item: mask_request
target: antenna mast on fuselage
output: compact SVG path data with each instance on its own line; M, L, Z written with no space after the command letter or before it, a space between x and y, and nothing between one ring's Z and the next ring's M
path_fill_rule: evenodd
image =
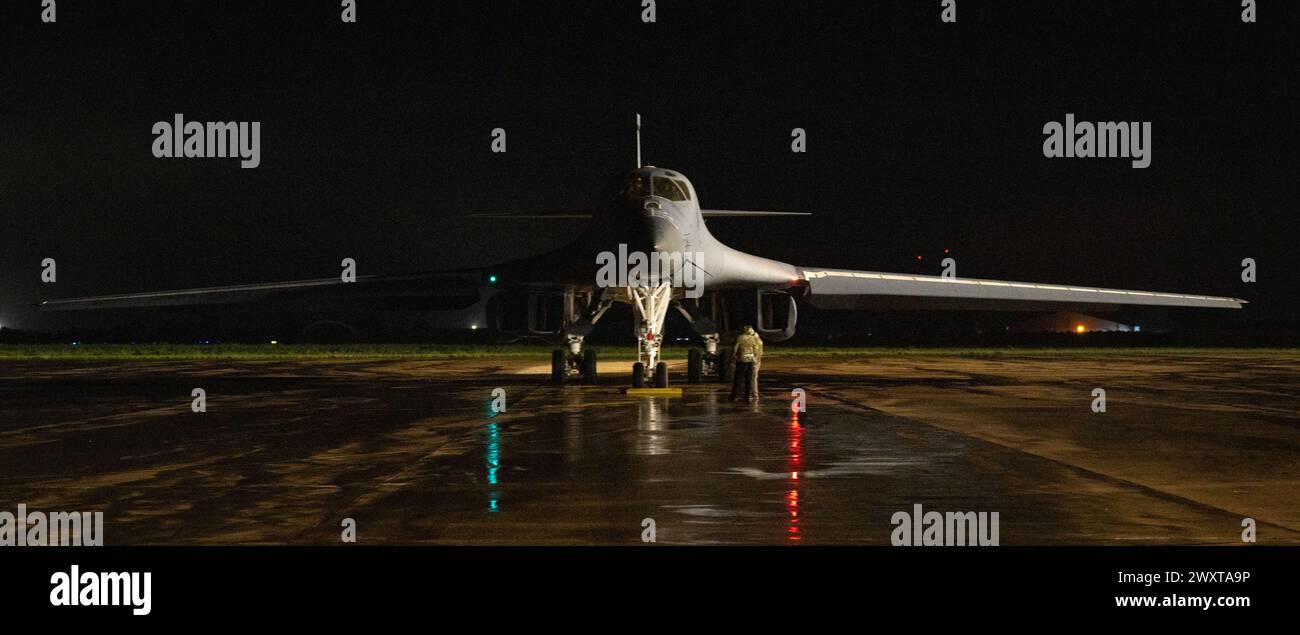
M641 117L639 113L636 116L636 167L638 168L643 167L641 151Z

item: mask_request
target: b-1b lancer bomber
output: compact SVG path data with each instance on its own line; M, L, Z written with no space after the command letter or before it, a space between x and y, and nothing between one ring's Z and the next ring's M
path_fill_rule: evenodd
M631 377L632 386L668 386L669 376L661 355L667 311L676 310L689 322L700 343L688 353L688 381L730 378L729 356L720 352L722 337L749 322L767 340L781 341L794 335L800 301L822 309L863 310L936 309L1009 310L1109 310L1126 304L1239 309L1246 301L1226 297L799 266L731 249L713 236L705 222L709 218L803 215L784 212L702 209L692 183L682 172L641 164L638 117L637 167L612 179L594 209L505 212L479 215L488 218L589 219L571 244L546 253L482 268L397 275L357 276L351 282L336 278L49 300L40 304L42 310L99 309L263 302L282 302L312 307L358 306L436 311L459 310L483 317L482 325L501 332L551 336L559 343L552 357L552 379L595 381L597 369L596 354L583 343L614 303L631 304L638 355Z

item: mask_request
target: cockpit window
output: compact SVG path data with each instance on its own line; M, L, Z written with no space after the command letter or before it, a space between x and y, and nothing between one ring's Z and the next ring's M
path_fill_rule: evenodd
M602 200L612 201L625 200L634 201L653 194L671 201L691 201L690 186L682 179L644 173L629 173L611 182L603 194Z
M615 196L620 199L627 200L635 200L651 194L651 189L650 178L645 175L633 175L623 181Z
M687 189L680 181L666 177L660 176L653 177L654 195L673 201L682 201L689 200Z

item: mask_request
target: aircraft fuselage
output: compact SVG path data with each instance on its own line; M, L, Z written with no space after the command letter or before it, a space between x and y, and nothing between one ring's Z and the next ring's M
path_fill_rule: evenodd
M583 288L596 287L601 263L600 254L639 253L648 256L655 253L683 255L706 290L737 288L785 288L801 279L798 270L792 265L742 252L727 246L712 235L706 224L693 186L687 178L674 170L646 166L625 173L613 179L599 202L590 224L569 246L513 264L515 281L561 282Z

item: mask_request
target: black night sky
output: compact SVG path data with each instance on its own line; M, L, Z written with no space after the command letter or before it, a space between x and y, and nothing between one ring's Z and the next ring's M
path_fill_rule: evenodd
M690 176L706 207L813 212L812 218L714 221L711 231L732 246L796 264L937 274L943 248L952 249L962 276L1227 295L1252 300L1242 319L1293 322L1300 307L1297 260L1297 6L1261 0L1258 24L1241 23L1239 2L958 1L958 24L941 24L938 0L887 2L658 2L657 23L642 24L640 0L463 3L359 1L357 24L341 23L339 2L58 2L58 24L41 24L37 0L0 7L0 325L39 328L46 324L29 306L43 298L333 276L342 257L354 257L364 275L487 264L559 246L579 226L570 221L489 222L464 218L476 210L590 207L607 179L634 164L633 114L643 113L645 160ZM1042 126L1070 114L1088 121L1152 121L1152 167L1134 170L1125 159L1044 159ZM261 121L262 166L241 170L236 159L155 159L151 126L177 113L192 121ZM1239 262L1248 256L1258 261L1259 283L1242 284ZM499 126L508 133L508 153L490 153L490 131ZM40 283L40 261L57 258L59 282ZM790 152L790 131L808 130L808 153Z

